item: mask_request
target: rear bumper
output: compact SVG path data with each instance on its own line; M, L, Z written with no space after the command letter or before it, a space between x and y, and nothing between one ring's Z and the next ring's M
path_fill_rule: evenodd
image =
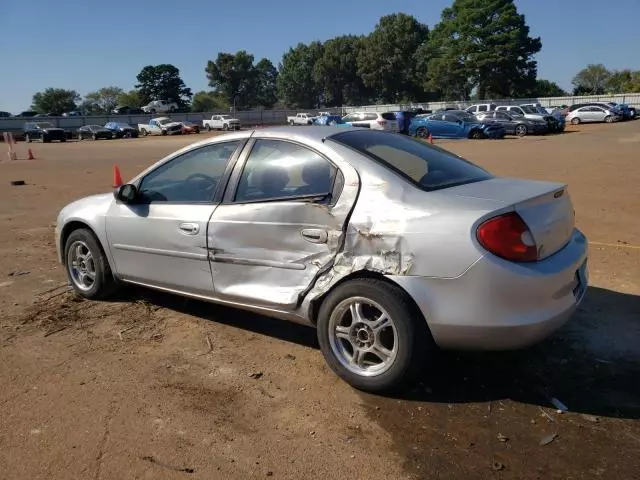
M394 276L390 277L410 294L422 312L428 324L435 341L440 347L448 349L496 350L509 350L523 348L543 340L567 322L583 298L588 286L588 276L585 269L581 280L580 289L576 291L576 272L585 264L587 257L587 239L581 232L575 230L570 242L554 255L534 264L517 264L503 260L488 254L482 257L460 277L445 279L410 276Z

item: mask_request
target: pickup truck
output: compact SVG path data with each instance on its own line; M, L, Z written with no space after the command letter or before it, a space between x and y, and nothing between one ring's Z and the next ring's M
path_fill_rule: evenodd
M163 135L182 134L182 122L176 122L167 117L158 117L150 120L148 124L138 124L138 129L141 135L145 136L150 135Z
M287 123L290 125L311 125L316 117L307 113L299 113L294 116L287 116Z
M208 131L213 130L240 130L241 126L241 123L239 119L233 118L229 115L213 115L210 119L206 119L202 121L203 128Z
M146 105L142 107L142 110L147 113L164 113L173 112L178 110L178 106L176 103L170 102L163 100L155 100Z

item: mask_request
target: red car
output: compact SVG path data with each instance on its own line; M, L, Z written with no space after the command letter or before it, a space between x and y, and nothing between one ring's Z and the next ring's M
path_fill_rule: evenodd
M182 124L182 134L185 134L196 133L196 134L200 133L200 127L198 124L188 121L183 121Z

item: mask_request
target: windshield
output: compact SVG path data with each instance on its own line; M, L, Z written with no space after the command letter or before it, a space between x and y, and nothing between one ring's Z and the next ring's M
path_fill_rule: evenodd
M53 124L52 124L49 122L37 122L36 124L38 128L44 129L47 128L53 128Z
M163 119L159 120L156 122L161 125L164 125L172 122L172 120L168 118Z
M223 119L229 119L232 117L229 115L220 115L220 118Z
M539 112L536 107L530 106L524 106L520 107L525 113L530 114L538 114Z
M328 139L354 149L377 162L393 170L404 178L420 188L430 191L484 180L492 178L491 174L477 166L445 150L412 138L371 130L343 132L332 136Z

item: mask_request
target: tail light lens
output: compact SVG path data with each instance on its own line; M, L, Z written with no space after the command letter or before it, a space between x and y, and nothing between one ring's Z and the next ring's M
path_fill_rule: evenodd
M377 120L377 123L382 126L384 126L387 122L384 120Z
M493 254L507 260L521 262L529 262L537 260L537 248L531 232L520 216L515 211L489 219L482 223L477 229L476 235L479 242L483 247Z

